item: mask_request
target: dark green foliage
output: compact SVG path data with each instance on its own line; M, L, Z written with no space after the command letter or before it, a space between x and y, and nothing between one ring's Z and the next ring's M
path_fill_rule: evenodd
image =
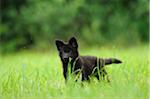
M94 41L97 45L113 42L122 45L124 44L129 45L136 44L140 42L148 42L148 11L149 13L148 6L148 0L133 0L135 1L129 0L20 0L2 0L1 7L1 17L2 19L0 25L0 38L1 50L6 51L14 51L23 47L29 47L32 45L38 45L40 41L40 43L44 43L52 41L56 38L67 38L73 35L75 35L82 39L82 41L92 45Z

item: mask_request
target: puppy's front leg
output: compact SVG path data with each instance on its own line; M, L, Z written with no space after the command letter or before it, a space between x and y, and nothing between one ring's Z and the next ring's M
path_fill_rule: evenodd
M82 71L82 81L89 80L89 78L85 71Z
M69 57L68 59L62 60L63 66L63 75L66 81L67 79L68 67Z

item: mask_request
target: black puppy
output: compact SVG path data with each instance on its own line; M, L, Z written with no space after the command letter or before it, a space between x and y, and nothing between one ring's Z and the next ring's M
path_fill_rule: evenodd
M74 72L76 74L78 70L81 70L82 77L82 81L85 80L89 80L89 77L92 73L97 79L101 78L98 76L101 75L104 79L104 77L107 73L105 69L104 70L104 66L110 64L114 63L117 64L122 63L121 61L115 58L112 58L104 59L91 56L80 56L78 50L78 45L77 41L75 37L72 37L68 42L64 42L61 40L57 40L55 41L59 54L60 57L62 62L63 68L63 74L65 79L67 79L67 75L68 69L69 58L71 58L70 65L71 63L71 73ZM108 81L110 80L108 79L107 79Z

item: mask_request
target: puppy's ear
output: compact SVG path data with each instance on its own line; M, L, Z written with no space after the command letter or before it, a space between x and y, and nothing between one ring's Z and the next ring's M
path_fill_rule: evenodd
M58 51L60 51L60 50L64 44L63 41L59 40L55 40L55 43L57 47Z
M71 37L69 41L69 43L72 47L77 48L78 48L78 46L77 41L75 37Z

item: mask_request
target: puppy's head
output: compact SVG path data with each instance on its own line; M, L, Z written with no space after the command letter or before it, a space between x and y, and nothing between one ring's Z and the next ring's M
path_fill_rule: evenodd
M78 46L77 41L75 37L71 37L68 42L65 42L61 40L56 40L55 43L60 56L63 60L65 60L71 58L76 58L78 55Z

